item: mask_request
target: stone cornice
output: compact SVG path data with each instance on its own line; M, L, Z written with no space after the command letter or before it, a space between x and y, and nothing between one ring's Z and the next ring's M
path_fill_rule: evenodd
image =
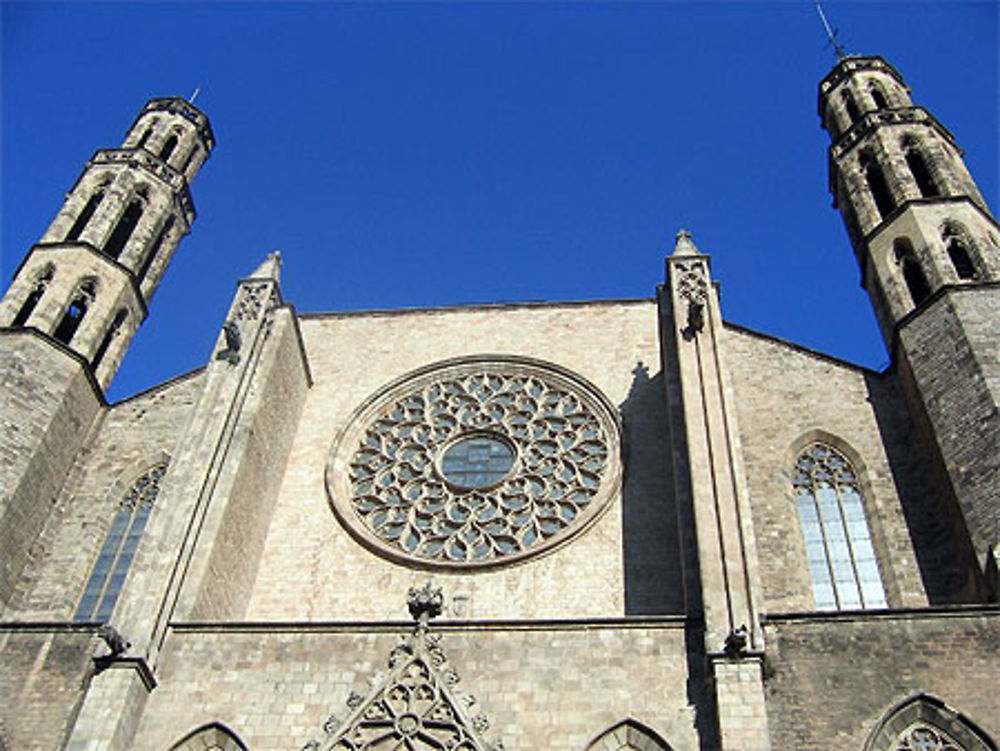
M132 270L103 253L90 243L78 240L73 242L35 243L22 260L14 274L15 279L31 255L38 249L58 250L62 248L81 248L124 274L128 280L139 306L141 314L140 323L144 322L148 314L148 309L139 284Z
M701 628L701 620L681 615L665 616L632 616L605 618L516 620L435 620L434 630L440 632L531 632L568 631L673 629ZM177 634L218 633L392 633L409 633L413 627L412 621L375 620L371 621L325 621L313 622L291 621L225 622L170 622L170 629Z
M209 119L205 113L183 98L177 97L167 97L165 98L155 98L148 101L136 119L135 123L147 113L157 111L164 111L180 115L196 126L200 138L201 138L210 153L215 145L215 137Z
M196 218L197 214L188 183L184 175L170 166L166 162L142 148L121 148L117 149L98 149L88 162L82 176L89 167L104 165L124 165L131 168L139 168L167 185L174 193L189 227Z

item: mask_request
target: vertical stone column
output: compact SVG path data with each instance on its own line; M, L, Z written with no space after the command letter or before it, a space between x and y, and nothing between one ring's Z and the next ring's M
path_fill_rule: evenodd
M759 619L758 568L731 388L723 357L722 322L717 293L710 280L708 256L701 254L683 230L667 263L669 302L661 306L669 315L662 325L674 327L681 407L686 438L704 620L705 647L715 684L721 744L725 751L765 751L769 749L760 666L764 644Z

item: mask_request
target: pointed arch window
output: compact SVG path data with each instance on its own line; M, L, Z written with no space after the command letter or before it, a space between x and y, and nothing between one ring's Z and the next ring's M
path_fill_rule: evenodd
M887 99L883 91L878 83L872 82L869 86L869 93L873 103L877 109L888 109L889 107Z
M609 728L587 746L587 751L671 751L671 746L661 737L651 729L631 718L622 721Z
M144 148L148 140L152 133L152 127L147 127L136 144L135 148L139 149Z
M804 538L816 607L820 610L839 610L885 608L887 604L855 471L844 455L828 444L816 442L807 447L796 460L793 482L797 511Z
M118 221L104 248L104 253L111 258L117 259L120 255L142 217L144 205L141 197L136 197L129 204Z
M95 370L99 367L112 342L118 335L127 317L127 311L123 309L118 311L100 344L91 361L91 367Z
M12 327L21 327L25 325L39 302L43 296L54 274L54 267L49 263L39 275L33 287L15 316L11 324Z
M96 295L96 282L89 280L81 284L76 294L65 311L54 333L54 337L65 345L69 345L94 299Z
M200 150L196 143L188 153L180 169L181 172L186 172L191 163Z
M166 140L163 145L160 152L160 158L165 161L168 160L179 143L177 135L171 134Z
M917 306L924 302L931 294L930 286L925 276L911 244L907 238L897 238L894 242L894 253L902 275L913 304Z
M891 710L877 725L865 746L863 751L997 751L997 745L985 732L967 717L946 705L941 700L929 695L921 694L910 698Z
M867 186L876 205L880 218L884 218L894 210L895 204L893 197L881 168L871 154L864 154L861 160L861 166Z
M142 265L139 271L138 278L140 282L144 280L161 248L166 238L174 226L175 221L175 217L171 214L167 219L157 235L151 247L147 252Z
M903 141L904 157L907 165L922 197L936 197L941 193L935 182L925 159L924 155L915 139L908 137Z
M80 236L99 206L103 199L105 194L103 187L95 192L90 198L77 218L67 234L65 240L67 242L73 242L79 239Z
M169 751L247 751L247 747L233 731L217 722L213 722L192 732L172 747Z
M860 117L860 112L853 96L850 91L846 90L842 92L842 100L850 121L853 125Z
M955 223L947 223L942 232L942 239L945 243L948 254L957 276L962 280L975 280L979 278L979 274L975 265L966 232L962 226Z
M121 500L96 562L89 576L85 590L74 615L74 620L80 622L108 622L122 588L145 526L160 488L161 480L166 471L167 464L162 462L153 466L137 478Z

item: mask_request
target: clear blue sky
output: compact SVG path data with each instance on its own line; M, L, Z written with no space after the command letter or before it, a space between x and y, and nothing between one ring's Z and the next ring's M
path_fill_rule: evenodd
M25 251L39 238L94 149L116 146L146 98L202 91L196 103L211 116L219 146L192 187L200 218L180 248L110 394L118 398L205 363L238 279L276 247L284 254L283 291L300 312L532 300L652 297L677 228L686 227L712 259L726 319L876 368L887 361L844 230L827 191L826 140L816 113L816 85L834 62L811 0L781 2L543 3L66 3L2 3L2 276L5 288ZM850 52L883 55L903 73L917 103L926 106L954 133L991 208L998 206L998 3L827 1L827 11Z

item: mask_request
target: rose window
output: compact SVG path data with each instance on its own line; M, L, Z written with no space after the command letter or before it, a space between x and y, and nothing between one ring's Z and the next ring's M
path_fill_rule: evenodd
M619 473L618 430L613 410L590 384L560 369L526 360L463 360L429 368L376 394L361 410L339 440L327 477L336 512L353 532L382 551L431 564L486 565L501 563L554 546L587 526L605 505Z

